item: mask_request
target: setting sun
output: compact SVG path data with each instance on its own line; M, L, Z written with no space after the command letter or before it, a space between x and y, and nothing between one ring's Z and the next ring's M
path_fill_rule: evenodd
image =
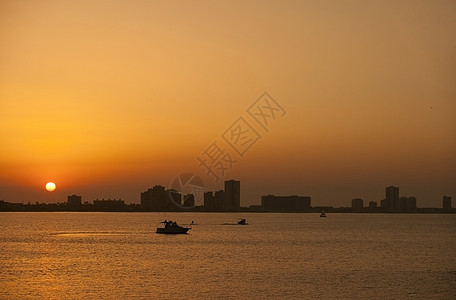
M46 185L46 190L50 192L54 191L56 189L56 185L52 182L48 182Z

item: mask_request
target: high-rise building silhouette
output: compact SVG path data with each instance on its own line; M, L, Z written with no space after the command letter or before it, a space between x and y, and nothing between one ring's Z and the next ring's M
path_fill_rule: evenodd
M174 210L177 208L181 207L182 203L182 194L178 191L174 189L168 189L167 192L168 199L170 203L170 210Z
M412 196L413 197L401 197L399 200L399 210L395 210L398 212L416 212L417 208L416 203L416 198Z
M210 191L204 193L204 209L207 211L224 211L225 193L223 190L219 190L214 193Z
M389 212L400 211L399 191L399 187L391 186L387 187L386 186L385 199L386 208Z
M224 210L227 211L239 211L240 209L240 181L232 180L227 180L229 181L225 181L225 193Z
M178 209L181 204L181 194L175 190L166 190L164 186L157 185L153 187L153 188L141 193L141 209L148 211L174 211Z
M216 211L228 211L226 204L226 200L225 191L223 190L219 190L214 193L214 201L216 209Z
M211 191L209 191L204 193L204 206L205 210L210 211L215 211L215 204L213 198L213 192Z

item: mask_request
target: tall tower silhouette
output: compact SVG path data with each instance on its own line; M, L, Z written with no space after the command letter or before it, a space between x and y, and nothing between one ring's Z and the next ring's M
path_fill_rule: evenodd
M225 205L224 210L235 211L239 211L240 209L240 181L232 180L227 180L229 181L225 181Z
M399 187L391 186L387 187L386 186L386 191L385 195L387 210L391 212L400 210L399 191Z

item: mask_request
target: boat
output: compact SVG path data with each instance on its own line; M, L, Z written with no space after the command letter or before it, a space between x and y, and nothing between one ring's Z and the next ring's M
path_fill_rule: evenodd
M237 224L240 225L247 225L246 219L240 219Z
M320 215L320 217L326 217L326 214L324 210L323 210Z
M179 226L176 222L164 220L164 221L160 222L164 224L164 227L156 229L156 233L161 234L186 234L188 230L192 229L191 228Z

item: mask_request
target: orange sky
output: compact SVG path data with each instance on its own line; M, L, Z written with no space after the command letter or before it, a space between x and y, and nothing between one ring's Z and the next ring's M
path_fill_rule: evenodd
M89 203L96 198L121 198L129 202L139 202L139 193L156 184L168 185L181 171L199 173L209 189L221 188L198 165L197 158L216 140L239 161L222 179L241 179L243 205L258 204L262 194L300 194L313 196L313 205L349 205L352 198L360 197L370 202L383 199L385 186L394 185L401 187L401 195L417 196L418 206L441 206L442 195L456 196L456 84L456 3L452 1L364 1L354 1L83 1L0 1L0 199L12 202L64 202L69 194L78 193ZM263 136L241 158L222 140L222 134L241 115ZM246 110L266 90L286 111L285 115L273 121L267 133L250 118ZM43 187L50 179L58 185L55 192L47 193Z

